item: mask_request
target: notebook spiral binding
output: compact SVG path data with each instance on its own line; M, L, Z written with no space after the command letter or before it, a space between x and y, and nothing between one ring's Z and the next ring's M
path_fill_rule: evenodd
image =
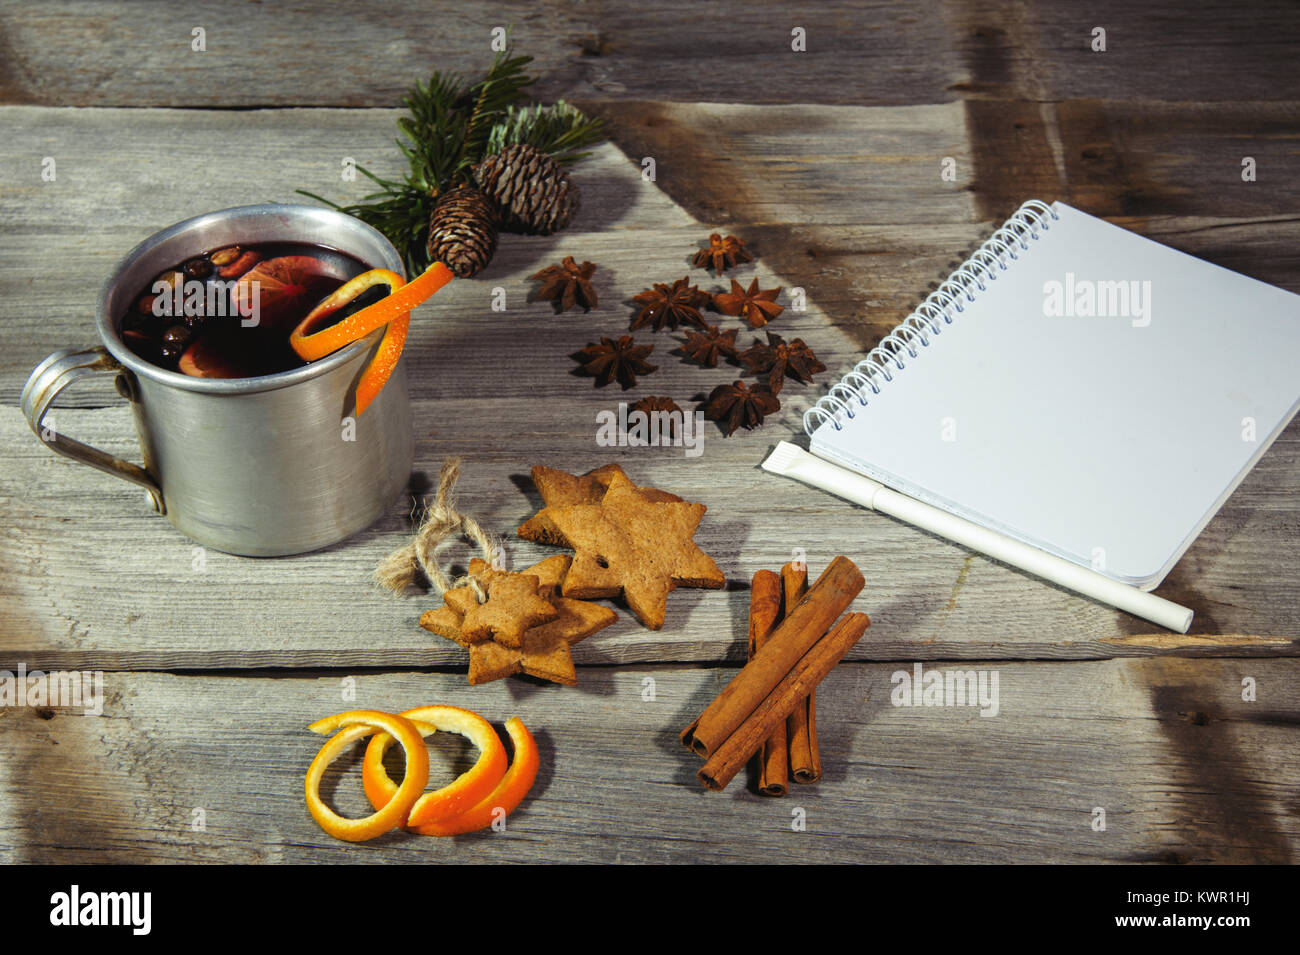
M853 401L865 408L869 403L868 390L872 396L881 394L881 385L893 380L892 364L897 372L905 369L907 361L918 357L920 348L928 347L944 326L953 323L952 308L957 314L965 310L962 301L973 302L975 292L987 289L986 281L996 280L998 273L1008 269L1007 261L1018 259L1017 249L1028 251L1030 240L1037 240L1041 231L1050 231L1049 218L1056 221L1060 217L1047 203L1037 200L1028 200L906 318L803 415L804 431L810 435L828 420L836 430L842 430L841 413L848 419L854 418Z

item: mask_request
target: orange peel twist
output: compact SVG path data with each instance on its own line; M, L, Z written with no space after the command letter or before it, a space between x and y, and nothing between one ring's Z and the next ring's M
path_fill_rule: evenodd
M539 767L539 754L532 735L518 718L512 718L504 724L514 747L513 761L495 789L487 796L465 812L447 819L415 825L414 812L407 826L419 834L433 836L453 836L481 830L491 825L499 812L505 817L514 811L533 786Z
M446 786L420 796L410 809L409 818L402 823L407 826L443 820L460 814L473 807L494 791L507 771L508 757L499 736L488 721L472 711L448 705L434 705L407 710L400 715L413 723L422 737L440 730L466 736L481 752L473 767ZM389 733L379 733L371 739L364 757L362 778L367 797L377 810L387 806L399 790L383 766L383 756L395 740Z
M395 368L403 350L409 327L409 312L451 281L453 274L443 263L435 263L419 276L406 284L397 273L383 269L373 269L354 277L317 304L290 334L289 344L303 361L316 361L364 337L380 327L388 327L376 353L357 384L356 411L359 416L379 393ZM330 326L313 332L311 328L375 285L387 285L391 291L389 295Z
M310 725L312 731L323 734L342 729L325 742L307 770L305 782L306 801L310 814L327 833L341 840L352 842L367 841L392 830L404 822L411 808L423 792L428 780L428 753L420 733L412 722L404 717L371 710L355 710L327 717ZM319 794L319 785L326 768L349 743L381 730L385 731L404 748L406 760L405 776L389 801L370 816L351 820L340 816L324 803Z

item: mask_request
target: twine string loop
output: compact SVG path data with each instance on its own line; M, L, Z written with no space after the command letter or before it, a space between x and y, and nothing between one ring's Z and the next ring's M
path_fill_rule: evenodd
M440 594L460 586L470 585L480 602L487 599L486 591L476 575L468 574L452 579L438 563L436 553L437 547L450 537L463 536L476 546L490 567L500 567L503 555L499 543L471 516L460 512L455 506L454 487L460 475L461 458L451 456L442 464L435 500L426 507L424 518L411 541L384 558L374 572L375 582L398 596L415 582L417 571L422 571Z

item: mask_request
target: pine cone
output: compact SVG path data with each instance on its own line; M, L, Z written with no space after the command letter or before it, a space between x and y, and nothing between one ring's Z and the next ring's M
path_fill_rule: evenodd
M444 193L437 199L430 221L428 251L431 258L448 266L454 274L460 277L470 277L482 270L490 261L495 251L497 239L496 215L492 203L471 186L459 186Z
M484 195L497 204L501 228L506 231L528 234L549 235L566 227L580 206L579 189L554 159L530 144L519 143L483 160L473 168L473 175Z

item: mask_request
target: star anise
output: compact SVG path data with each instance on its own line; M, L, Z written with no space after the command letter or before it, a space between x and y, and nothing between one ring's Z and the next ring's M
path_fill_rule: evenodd
M653 345L635 345L631 335L620 337L616 340L602 336L598 344L593 343L571 356L581 364L581 372L596 378L596 387L603 387L616 379L625 391L634 386L638 375L649 374L658 368L644 360L653 350Z
M552 300L557 314L580 304L586 312L597 307L597 294L590 280L597 266L589 261L577 264L572 256L564 257L562 265L552 265L537 272L529 278L544 282L537 294L538 300Z
M805 383L813 381L814 374L825 371L826 367L800 337L788 343L780 336L767 331L767 344L757 343L740 354L740 359L754 375L767 374L769 388L773 394L779 394L785 377L790 377Z
M750 429L762 424L766 415L774 413L780 409L780 402L767 386L760 384L750 388L742 381L737 380L732 385L720 385L711 392L703 409L706 418L724 423L729 437L740 426Z
M648 413L656 411L681 413L681 409L671 398L664 396L646 396L631 405L630 410Z
M669 415L658 420L663 422L668 439L674 439L681 428L681 424L684 413L680 407L670 398L665 396L647 396L630 405L629 412L642 412L650 420L656 420L654 416L656 412ZM675 412L678 417L671 417Z
M692 262L695 267L707 268L711 263L716 274L720 275L726 269L739 263L752 261L752 256L744 247L743 241L733 235L728 234L725 238L715 233L709 236L709 248L697 251L693 257Z
M783 306L775 304L775 300L782 290L781 287L763 291L758 289L758 279L754 278L748 289L743 288L735 279L731 279L731 293L719 293L713 296L714 305L725 315L741 316L753 327L759 327L776 317L784 310Z
M706 331L702 333L690 330L686 330L686 340L679 350L682 354L704 367L713 368L717 366L719 357L735 359L739 356L735 341L737 330L733 328L722 331L716 326L706 326Z
M632 331L650 323L657 332L664 327L675 328L683 324L706 327L698 309L709 300L708 295L689 283L689 277L684 277L670 284L654 283L653 287L636 295L632 300L641 306L641 310L630 326Z

